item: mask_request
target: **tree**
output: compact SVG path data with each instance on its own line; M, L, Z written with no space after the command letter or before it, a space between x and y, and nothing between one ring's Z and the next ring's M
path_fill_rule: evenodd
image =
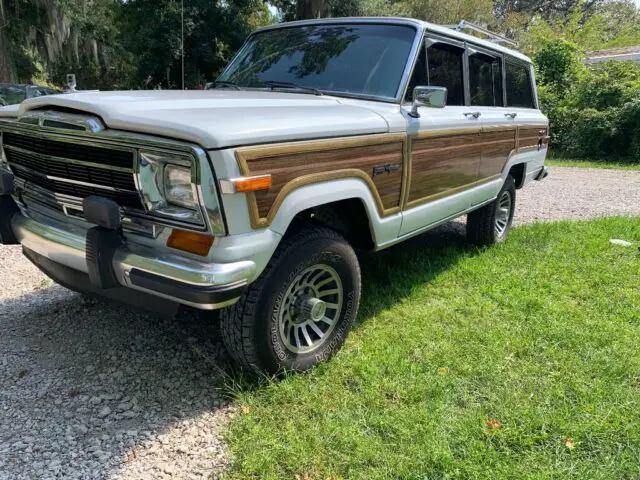
M60 80L64 74L59 72L77 71L81 76L92 71L92 78L87 78L90 84L97 79L108 79L107 71L117 56L112 53L118 48L117 32L113 27L114 12L120 5L119 0L0 0L0 21L5 28L0 29L0 81L8 82L25 81L31 78Z
M259 0L230 0L223 2L213 2L209 0L185 0L184 20L185 84L191 87L214 78L230 59L232 55L242 44L252 27L271 20L265 3ZM125 46L135 59L136 67L130 82L133 86L147 88L180 88L182 83L181 5L178 0L130 0L122 5L120 20L120 28Z
M461 0L457 1L443 0L405 0L398 2L394 2L397 14L414 18L417 18L439 24L453 24L457 23L461 20L466 20L474 23L485 24L492 20L492 0Z
M363 0L277 0L270 3L276 6L281 13L282 18L287 21L328 17L335 17L358 16L364 14L361 5Z
M566 17L576 10L581 8L584 12L593 13L603 4L605 0L506 0L494 0L494 12L497 18L503 20L511 14L524 14L530 17L534 16L538 16L547 20L560 17Z

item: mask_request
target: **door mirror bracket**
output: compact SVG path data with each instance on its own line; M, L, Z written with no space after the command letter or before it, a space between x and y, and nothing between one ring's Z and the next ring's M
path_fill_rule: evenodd
M413 99L411 111L408 114L413 118L419 118L420 116L418 108L422 106L432 108L442 108L446 106L447 92L447 87L425 86L416 86L413 91Z

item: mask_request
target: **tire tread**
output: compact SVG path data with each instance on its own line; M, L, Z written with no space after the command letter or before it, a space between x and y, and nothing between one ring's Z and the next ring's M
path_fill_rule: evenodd
M252 337L252 328L257 314L256 309L272 271L280 265L282 259L291 251L317 238L326 238L346 243L345 239L335 231L325 227L306 224L292 226L294 232L285 236L277 248L267 266L261 274L249 287L237 303L221 311L220 315L222 340L231 358L242 367L257 373L263 373Z
M512 193L513 208L515 209L516 196L515 191L515 179L509 174L495 201L488 204L468 214L467 219L467 238L470 243L480 246L488 246L497 243L497 240L494 228L494 221L498 200L503 191L510 189Z

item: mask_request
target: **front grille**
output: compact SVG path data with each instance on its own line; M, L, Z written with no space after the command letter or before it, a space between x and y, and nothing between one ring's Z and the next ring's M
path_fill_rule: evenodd
M101 164L105 166L112 166L133 169L133 153L129 151L98 147L91 145L78 144L47 139L9 132L4 132L4 144L7 145L21 148L35 153L81 161Z
M27 189L29 184L38 186L57 194L67 195L81 199L93 194L114 200L123 207L142 211L143 207L134 182L134 153L131 151L58 141L9 132L3 134L3 143L6 157L16 177L25 181Z

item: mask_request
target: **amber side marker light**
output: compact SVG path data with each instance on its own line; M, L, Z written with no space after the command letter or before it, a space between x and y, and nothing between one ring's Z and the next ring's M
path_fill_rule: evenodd
M233 178L232 182L235 188L236 193L242 193L254 191L265 190L271 188L272 184L272 175L262 175L260 176L242 178L234 179Z
M213 244L214 240L212 236L194 232L190 232L177 229L174 229L170 235L166 245L169 247L202 256L207 256Z

